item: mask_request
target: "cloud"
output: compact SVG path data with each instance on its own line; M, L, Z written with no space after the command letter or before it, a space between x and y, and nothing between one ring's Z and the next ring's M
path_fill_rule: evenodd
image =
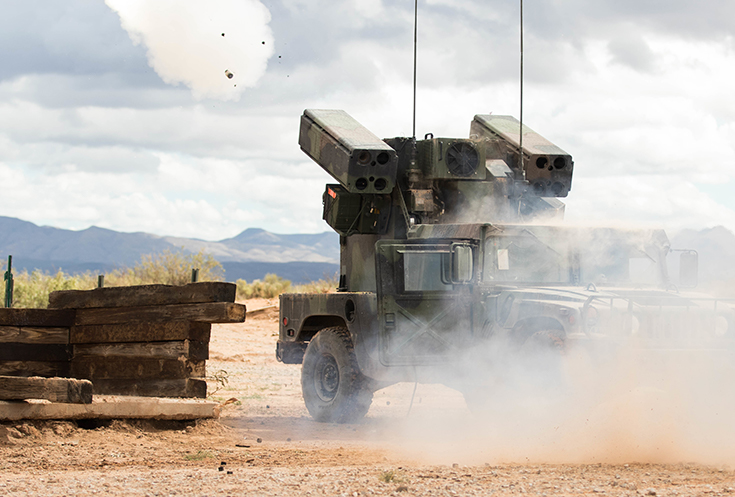
M267 62L273 53L273 36L269 26L270 12L259 0L221 0L213 2L202 2L194 0L160 0L153 2L142 0L106 0L106 4L118 13L123 27L129 34L134 44L144 44L147 49L148 63L168 85L182 83L191 89L196 98L214 98L222 100L237 100L245 89L254 86L266 70Z
M613 57L614 61L621 64L642 72L651 72L655 66L655 55L645 41L639 36L635 36L623 35L609 42L608 47Z

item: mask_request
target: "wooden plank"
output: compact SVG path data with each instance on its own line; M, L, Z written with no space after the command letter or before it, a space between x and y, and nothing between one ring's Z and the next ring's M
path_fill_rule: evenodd
M156 322L174 320L183 320L212 323L236 323L245 321L246 309L245 305L234 303L221 303L186 304L145 307L131 307L109 308L80 309L76 311L76 325L108 324L118 324L136 322Z
M59 344L38 344L16 343L3 343L0 347L0 361L69 361L72 356L72 349L71 345Z
M162 359L177 359L181 358L201 361L209 358L209 342L186 340L179 341L116 343L90 344L73 345L73 355L74 359L91 356L102 357L116 357Z
M191 340L203 342L209 342L211 333L211 324L177 320L163 322L149 322L106 325L95 325L75 326L70 329L70 340L71 344L102 343L144 342L151 341L160 341Z
M94 391L95 395L101 394L118 395L132 395L150 397L174 397L197 398L205 398L207 387L206 381L202 379L162 379L158 380L94 380Z
M70 365L69 361L57 362L25 361L2 361L0 364L0 375L13 376L28 376L57 377L70 377Z
M68 327L74 324L75 309L40 309L18 308L0 308L0 326L44 327Z
M0 343L6 343L10 342L23 343L69 344L69 327L32 327L10 326L0 326Z
M221 302L234 302L236 294L236 284L227 282L198 282L180 286L162 285L150 285L115 287L106 287L89 290L76 290L52 292L49 297L49 308L66 309L150 306L177 304Z
M154 359L128 358L112 357L86 357L82 358L75 358L71 363L71 375L76 378L81 378L93 380L106 379L179 379L202 377L206 377L206 361Z
M0 400L46 399L53 402L76 403L88 404L92 402L92 383L88 381L68 378L19 377L11 376L0 376Z
M0 421L39 420L126 419L192 420L197 419L213 418L219 416L219 408L216 402L194 399L171 399L144 397L124 397L95 395L91 404L50 403L46 401L7 402L0 401Z

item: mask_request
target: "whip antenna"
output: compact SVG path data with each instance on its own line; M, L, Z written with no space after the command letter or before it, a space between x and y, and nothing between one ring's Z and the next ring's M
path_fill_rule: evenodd
M523 71L524 63L523 40L523 0L520 0L520 127L519 129L520 163L521 170L525 170L523 168L523 87L524 75Z
M413 56L413 118L412 137L415 142L416 134L416 94L417 64L417 10L418 0L415 0L414 19L414 33Z

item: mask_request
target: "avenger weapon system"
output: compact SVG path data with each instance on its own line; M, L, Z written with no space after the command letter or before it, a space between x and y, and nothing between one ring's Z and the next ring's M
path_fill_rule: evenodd
M709 325L720 318L735 323L733 308L713 300L698 300L668 291L673 287L665 259L671 248L664 231L553 226L536 220L563 217L565 205L559 200L570 192L574 164L571 156L510 116L476 115L471 123L469 138L441 138L428 134L421 140L404 137L380 139L342 110L306 110L301 119L299 141L300 147L338 182L327 186L323 198L323 219L340 234L340 276L337 294L281 294L277 359L287 364L302 364L302 392L308 410L317 421L351 422L366 414L375 390L399 381L443 383L463 391L469 404L492 397L493 373L499 364L512 364L524 377L559 378L562 347L623 341L631 337L665 346L677 346L690 335L707 338L709 345L720 346L723 335ZM696 286L696 254L680 259L680 286ZM667 324L670 334L662 335L662 309L667 309L678 328Z

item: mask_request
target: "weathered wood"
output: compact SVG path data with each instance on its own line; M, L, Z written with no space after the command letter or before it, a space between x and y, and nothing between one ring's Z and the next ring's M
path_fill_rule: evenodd
M69 361L72 356L72 349L71 345L59 344L39 344L17 343L4 343L0 345L0 361Z
M0 421L37 420L47 419L58 420L99 419L147 419L170 420L191 420L217 417L219 413L218 404L214 402L196 399L168 399L144 397L128 397L95 395L93 402L85 405L60 403L50 403L46 401L8 402L0 401Z
M0 376L0 399L5 400L44 399L54 402L75 403L88 404L92 402L92 385L90 381L67 378L16 377L12 376Z
M106 325L95 325L75 326L70 329L70 340L71 344L137 342L158 341L190 340L204 342L209 342L211 333L211 324L207 323L174 320L165 322L149 322Z
M179 341L123 343L83 344L73 346L73 356L75 360L79 358L92 356L99 357L116 357L162 359L189 359L199 361L209 359L209 342L186 340Z
M58 362L22 361L2 361L0 364L0 375L13 376L30 376L53 377L70 377L70 364L68 361Z
M161 322L110 324L97 324L82 326L72 326L69 332L69 341L74 344L83 343L110 343L133 342L162 342L172 340L194 340L202 342L208 342L212 331L212 325L208 323L198 323L191 321L174 321Z
M169 305L145 307L96 308L92 309L80 309L76 311L76 325L108 324L118 324L134 322L150 322L176 320L183 320L212 323L236 323L245 321L246 308L243 304L218 302L212 303Z
M207 385L205 380L199 379L163 379L159 380L94 380L94 391L95 395L101 394L120 395L132 395L150 397L174 397L197 398L206 398Z
M73 377L93 380L106 379L183 379L193 377L206 377L206 361L126 358L114 357L85 357L72 360L71 365L71 373Z
M74 324L75 309L40 309L18 308L0 308L0 326L42 327L68 327Z
M236 294L236 284L226 282L199 282L180 286L162 285L150 285L115 287L104 287L86 291L80 290L60 291L52 292L49 297L49 308L66 309L152 306L176 304L221 302L234 302Z
M20 343L33 343L38 344L42 343L51 344L69 344L69 327L31 327L9 326L0 326L0 343L7 343L11 342Z

